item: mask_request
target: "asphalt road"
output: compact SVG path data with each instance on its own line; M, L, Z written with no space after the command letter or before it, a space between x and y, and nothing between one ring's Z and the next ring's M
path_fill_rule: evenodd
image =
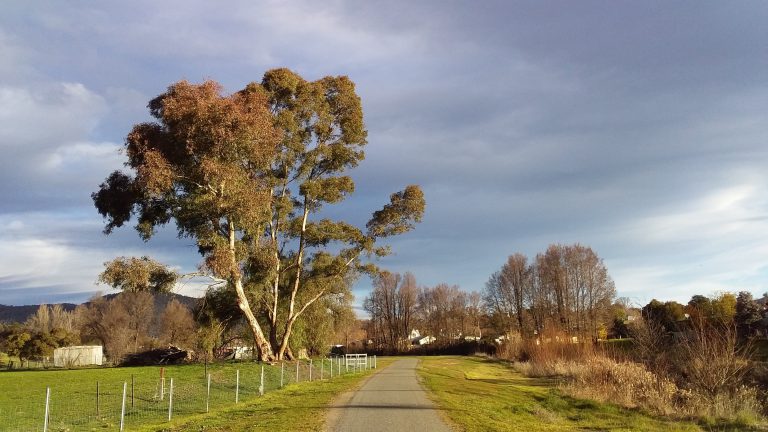
M426 393L418 381L415 369L418 363L418 359L401 359L371 377L356 392L343 396L329 412L327 431L352 432L381 432L396 431L417 432L421 431L440 432L448 432L452 429L443 421L436 406L427 398Z

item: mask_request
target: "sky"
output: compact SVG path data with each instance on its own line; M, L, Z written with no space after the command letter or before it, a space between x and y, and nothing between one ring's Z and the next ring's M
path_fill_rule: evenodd
M390 241L394 254L376 263L394 272L412 271L420 285L456 284L466 291L479 290L510 254L520 252L531 257L553 243L589 245L603 258L619 294L641 306L653 298L686 302L692 295L745 290L759 296L768 290L768 30L768 3L760 1L481 1L320 1L141 1L121 2L5 0L0 8L0 292L1 304L81 302L107 287L94 284L104 262L118 256L149 255L184 272L194 270L201 259L190 239L177 239L173 229L164 230L146 244L127 226L106 237L90 196L109 173L122 167L121 146L132 125L149 119L146 103L176 81L215 79L233 93L274 67L287 67L312 80L328 75L348 75L362 99L369 138L365 160L351 173L357 184L355 195L329 212L361 226L393 193L412 183L422 185L428 205L418 229ZM370 281L362 278L354 288L358 306L370 289ZM178 292L199 295L199 287L186 283Z

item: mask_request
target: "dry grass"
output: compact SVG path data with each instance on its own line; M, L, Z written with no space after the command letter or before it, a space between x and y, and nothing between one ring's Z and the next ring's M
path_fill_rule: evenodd
M526 344L518 346L519 357L527 360L514 363L515 368L526 377L561 377L560 386L565 393L574 397L612 403L631 408L640 408L657 414L678 418L696 418L704 424L728 422L746 426L765 424L765 411L762 396L757 388L745 384L743 379L748 364L728 332L710 338L704 333L689 335L679 342L673 358L668 349L653 357L651 351L641 353L651 362L645 363L632 361L624 357L614 357L588 344Z

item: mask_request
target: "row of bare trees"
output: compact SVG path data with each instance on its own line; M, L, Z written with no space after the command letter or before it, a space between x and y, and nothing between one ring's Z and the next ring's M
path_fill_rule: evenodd
M418 329L423 336L431 336L440 341L450 341L459 340L463 336L482 336L481 323L482 310L481 297L477 292L467 293L455 285L440 284L434 287L418 287L415 277L410 273L403 275L384 271L374 279L372 293L364 300L363 307L370 315L368 326L368 334L377 346L392 351L406 351L411 344L410 336L412 330Z
M568 245L550 245L544 253L539 253L530 263L526 256L519 253L510 256L500 270L491 275L483 292L484 302L495 328L501 331L516 331L525 337L548 332L559 332L584 339L598 337L612 317L612 306L616 293L614 284L607 271L605 264L591 248L580 244Z

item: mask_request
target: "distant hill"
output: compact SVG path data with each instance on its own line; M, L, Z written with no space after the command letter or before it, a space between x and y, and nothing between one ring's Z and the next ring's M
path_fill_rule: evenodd
M39 307L38 305L9 306L0 304L0 322L23 322L27 320L27 318L34 314ZM77 305L69 303L61 303L65 310L69 311L74 310Z
M25 322L28 318L36 312L40 305L34 305L12 306L0 304L0 322L11 323L17 322L21 323ZM154 295L155 309L155 314L160 315L170 301L175 298L180 302L191 309L195 307L200 299L172 293L160 293ZM74 310L78 305L70 303L61 303L64 309L68 311ZM110 300L119 294L109 294L102 297ZM88 301L83 304L88 304Z

